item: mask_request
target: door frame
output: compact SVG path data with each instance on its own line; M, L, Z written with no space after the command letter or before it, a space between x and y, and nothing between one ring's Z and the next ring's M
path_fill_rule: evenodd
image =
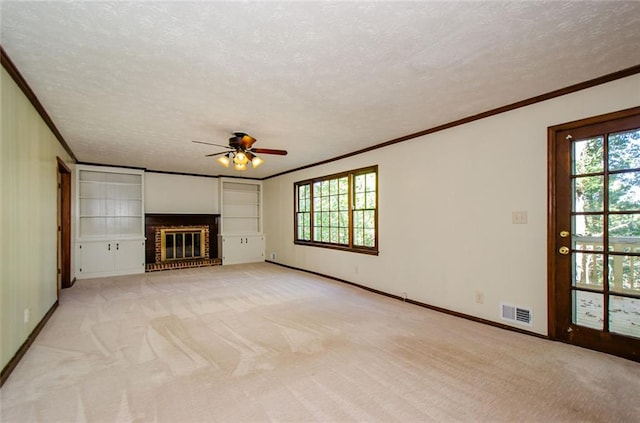
M557 143L562 141L558 135L561 132L581 127L628 117L640 114L640 107L632 108L557 125L548 128L548 149L547 153L548 161L548 218L547 249L548 327L548 337L553 340L571 343L566 328L568 323L559 321L559 309L563 306L561 301L566 301L566 293L562 292L562 285L556 278L556 258L558 249L561 245L558 244L557 209L559 201L557 197L557 166L560 164L556 155L556 149ZM608 351L607 352L635 360L639 360L637 356L630 356L624 351ZM595 344L588 348L597 349Z
M71 278L71 170L61 158L57 156L57 169L60 179L60 202L58 209L60 227L57 233L60 238L58 255L60 259L61 268L56 270L61 273L61 288L67 288L73 285Z

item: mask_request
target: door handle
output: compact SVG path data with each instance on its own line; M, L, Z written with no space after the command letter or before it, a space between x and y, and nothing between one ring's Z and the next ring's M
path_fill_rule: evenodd
M559 237L565 238L569 236L570 234L570 232L566 231L561 231L559 235L561 236Z
M565 246L563 246L559 248L558 252L563 255L567 255L569 252L569 248Z

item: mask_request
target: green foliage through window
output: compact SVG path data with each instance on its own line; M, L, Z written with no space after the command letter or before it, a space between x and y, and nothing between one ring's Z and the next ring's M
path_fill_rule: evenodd
M296 243L314 244L358 251L377 252L377 166L371 167L295 183L295 239Z

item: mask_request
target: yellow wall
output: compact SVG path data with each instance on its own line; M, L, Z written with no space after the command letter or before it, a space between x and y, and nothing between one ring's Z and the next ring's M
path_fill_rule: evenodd
M57 299L56 276L57 246L56 230L57 212L57 155L71 167L71 159L9 74L2 67L0 84L1 106L0 124L1 128L0 141L0 313L0 368L4 368ZM24 309L30 310L30 320L25 324Z

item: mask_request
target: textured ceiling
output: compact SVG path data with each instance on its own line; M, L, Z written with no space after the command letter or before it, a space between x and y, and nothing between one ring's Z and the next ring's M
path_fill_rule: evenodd
M240 176L263 177L313 163L640 64L640 2L332 2L54 2L1 2L1 43L80 161L140 167L155 170L214 175L240 173L226 170L205 155L219 149L192 143L191 139L226 144L232 130L247 132L258 139L257 147L289 150L289 156L266 156L262 167L245 171Z

